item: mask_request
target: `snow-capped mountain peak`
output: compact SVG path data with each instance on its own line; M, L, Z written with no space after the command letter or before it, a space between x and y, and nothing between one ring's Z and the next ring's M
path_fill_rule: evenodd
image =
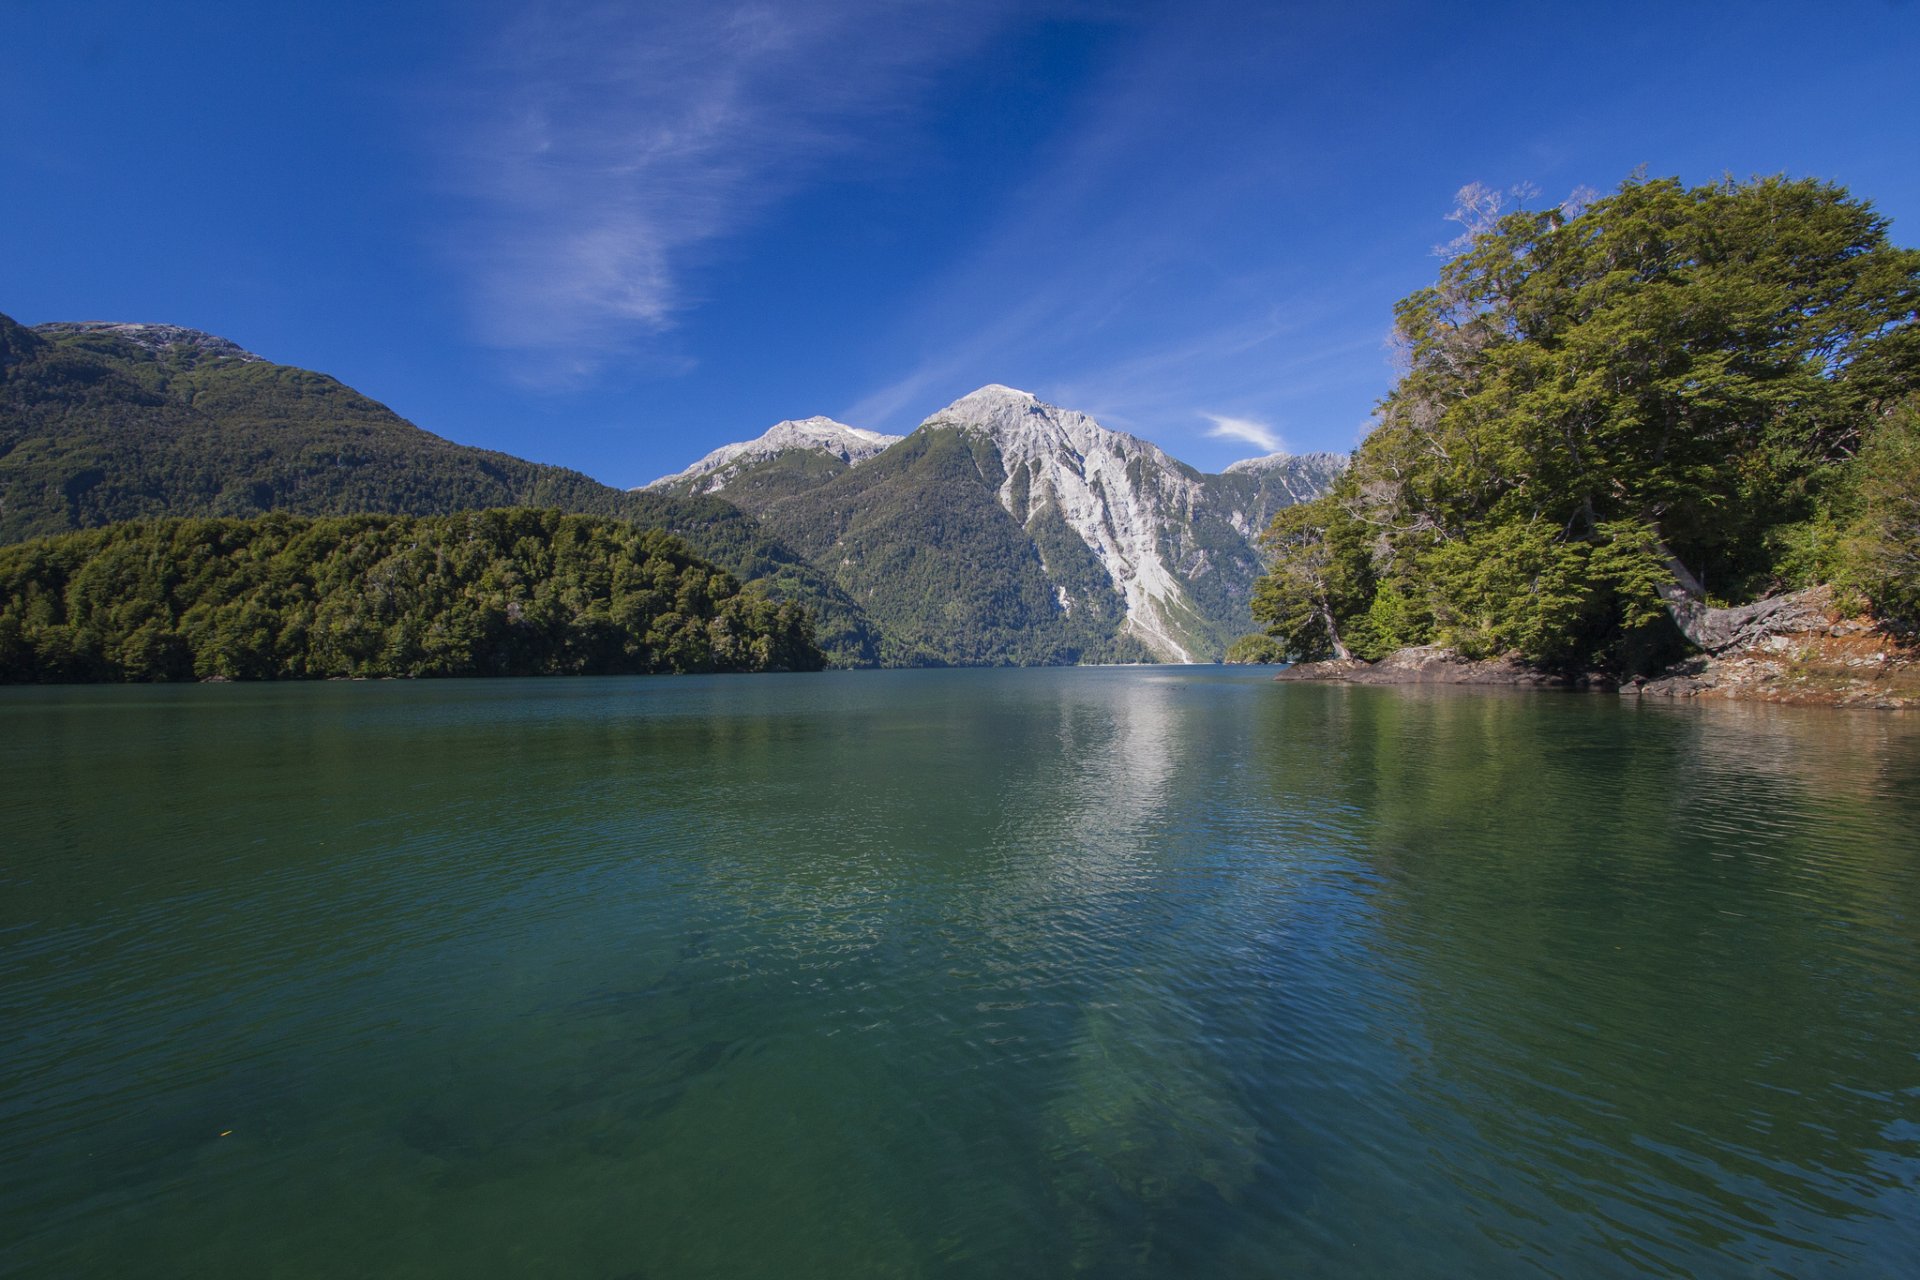
M859 600L900 620L902 640L927 653L970 653L987 629L1016 620L1039 645L1064 644L1072 649L1180 662L1216 657L1234 635L1253 627L1247 604L1262 565L1256 539L1276 508L1317 495L1338 472L1340 460L1325 455L1251 460L1225 475L1203 475L1146 441L1016 388L989 383L929 415L889 464L863 465L902 439L820 418L780 423L755 440L721 447L687 469L649 485L724 496L778 529ZM984 597L930 602L927 583L984 573L1001 575ZM987 494L1019 529L1009 530L979 502ZM891 576L907 560L922 567L897 581ZM966 437L964 449L949 448L954 432ZM1036 574L1050 600L1032 590Z
M652 489L689 481L699 481L698 492L719 492L740 468L794 450L812 450L829 454L852 466L875 456L904 437L857 428L821 415L804 419L781 421L752 441L722 445L682 471L655 480L643 488Z
M1318 453L1297 454L1277 452L1235 462L1224 468L1223 474L1249 473L1305 466L1338 470L1346 465L1343 455L1322 452Z

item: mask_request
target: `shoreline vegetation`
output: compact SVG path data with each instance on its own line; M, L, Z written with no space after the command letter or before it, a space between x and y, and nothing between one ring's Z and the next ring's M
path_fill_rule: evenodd
M133 521L0 548L0 684L163 681L816 671L825 665L808 612L799 604L771 601L692 553L674 536L616 519L508 508L437 517L363 516Z
M1476 660L1437 645L1402 648L1378 660L1328 659L1296 664L1274 676L1276 681L1388 685L1498 686L1590 691L1651 698L1756 701L1788 705L1893 710L1920 707L1920 649L1909 639L1890 634L1869 617L1847 616L1835 606L1831 590L1818 588L1786 597L1792 607L1780 624L1718 653L1694 655L1657 674L1622 677L1600 670L1574 672L1544 668L1514 654Z
M1279 657L1299 664L1282 679L1617 688L1647 696L1746 698L1831 705L1911 706L1920 701L1913 644L1920 606L1920 252L1890 244L1885 219L1835 185L1775 177L1697 187L1633 177L1610 196L1505 213L1501 194L1468 187L1456 215L1468 229L1436 281L1395 308L1406 367L1346 470L1326 496L1280 511L1265 536L1272 566L1256 587L1253 614L1268 629L1235 645L1242 658Z

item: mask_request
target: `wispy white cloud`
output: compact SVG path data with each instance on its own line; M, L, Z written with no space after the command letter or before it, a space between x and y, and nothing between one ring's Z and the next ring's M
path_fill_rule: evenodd
M1270 454L1285 451L1286 446L1279 434L1269 427L1252 419L1205 413L1201 415L1214 423L1213 428L1206 433L1209 437L1236 440L1251 444Z
M644 336L669 328L691 301L689 266L703 248L743 228L822 165L869 145L897 124L931 70L978 47L1010 9L1003 0L957 5L928 0L811 0L805 4L617 4L576 1L530 7L502 31L450 103L457 186L470 212L451 229L452 253L471 288L481 340L521 355L527 371L548 380L581 376Z
M1322 283L1287 233L1317 215L1325 180L1287 167L1294 150L1288 116L1276 108L1269 130L1218 136L1200 125L1222 78L1261 94L1274 82L1267 60L1250 53L1292 39L1282 23L1246 30L1238 7L1141 5L1102 47L1102 57L1034 154L1023 182L992 206L993 218L888 318L893 331L913 335L905 366L848 407L842 417L865 426L898 431L948 398L989 380L1020 386L1208 465L1225 460L1230 439L1275 449L1271 427L1260 441L1208 430L1195 405L1229 411L1242 423L1269 411L1306 434L1311 447L1338 430L1318 406L1324 399L1372 399L1384 385L1384 364L1376 357L1379 292L1403 287L1369 251L1350 254L1337 284ZM1221 57L1222 32L1245 57Z

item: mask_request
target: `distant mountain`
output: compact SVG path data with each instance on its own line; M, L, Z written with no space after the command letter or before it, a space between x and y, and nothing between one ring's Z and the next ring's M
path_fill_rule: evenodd
M1212 660L1253 624L1247 605L1262 563L1255 541L1276 509L1321 492L1345 463L1335 455L1275 456L1238 465L1221 475L1204 475L1146 442L1011 388L991 384L936 412L906 439L862 457L821 447L843 425L815 419L818 436L782 424L752 443L725 447L658 486L724 493L832 576L880 625L890 661L971 663L985 661Z
M1144 441L1009 387L987 386L940 410L903 438L816 417L780 423L753 440L726 446L639 491L618 491L576 472L454 443L422 430L329 376L274 363L217 336L175 326L94 322L23 327L0 315L0 543L151 516L431 514L520 505L623 518L678 533L695 552L778 599L802 601L817 615L820 646L837 665L1213 660L1253 624L1247 605L1262 562L1255 540L1278 508L1319 494L1345 463L1334 455L1271 456L1206 476Z
M848 468L875 456L905 437L858 429L819 415L812 418L779 422L753 441L721 446L681 472L653 481L643 489L705 494L717 492L759 464L793 453L823 455L816 462L831 469L831 459Z
M611 516L670 529L704 557L777 598L799 600L816 612L822 646L837 663L876 661L879 639L863 613L832 581L729 502L693 495L624 492L568 470L454 443L422 430L329 376L268 361L223 338L175 326L109 323L55 323L28 329L0 315L0 543L138 518L169 516L248 516L275 510L307 515L374 513L434 515L479 508L527 506Z

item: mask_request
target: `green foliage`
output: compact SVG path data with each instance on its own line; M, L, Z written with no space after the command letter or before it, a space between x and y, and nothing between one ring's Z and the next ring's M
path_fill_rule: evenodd
M1560 540L1557 530L1535 523L1486 526L1436 547L1425 557L1436 641L1475 660L1515 651L1548 661L1572 658L1563 648L1581 634L1583 620L1592 603L1592 583L1586 571L1589 549L1585 544Z
M1837 187L1770 178L1684 190L1677 181L1632 181L1582 212L1520 212L1499 221L1396 310L1409 364L1324 512L1307 533L1276 523L1276 567L1262 588L1273 633L1292 644L1340 635L1364 656L1405 643L1444 642L1474 654L1513 651L1543 663L1628 665L1658 648L1663 591L1703 586L1719 599L1740 599L1817 575L1835 563L1839 511L1865 431L1883 407L1920 384L1920 253L1888 244L1885 221Z
M0 315L0 544L130 520L182 516L246 517L276 511L307 515L391 514L438 515L483 508L546 507L661 526L686 539L695 551L774 599L802 602L819 618L821 645L837 665L868 665L878 660L878 637L858 606L819 571L736 508L718 499L620 491L572 471L453 443L419 429L386 408L325 375L263 361L241 360L182 343L148 349L112 332L27 329Z
M645 673L649 672L818 670L823 662L804 609L750 592L666 533L607 519L520 508L435 517L187 519L126 523L0 549L0 682Z
M1258 632L1237 638L1225 651L1224 662L1231 664L1273 664L1285 662L1287 657L1284 647L1273 637Z
M1352 616L1363 608L1370 583L1369 568L1336 489L1335 494L1280 510L1263 538L1271 559L1269 572L1256 584L1251 610L1255 619L1265 624L1291 661L1311 661L1350 653L1341 633Z
M1912 398L1880 422L1869 437L1857 463L1856 513L1836 554L1839 584L1862 595L1882 616L1910 628L1920 625L1920 397Z

